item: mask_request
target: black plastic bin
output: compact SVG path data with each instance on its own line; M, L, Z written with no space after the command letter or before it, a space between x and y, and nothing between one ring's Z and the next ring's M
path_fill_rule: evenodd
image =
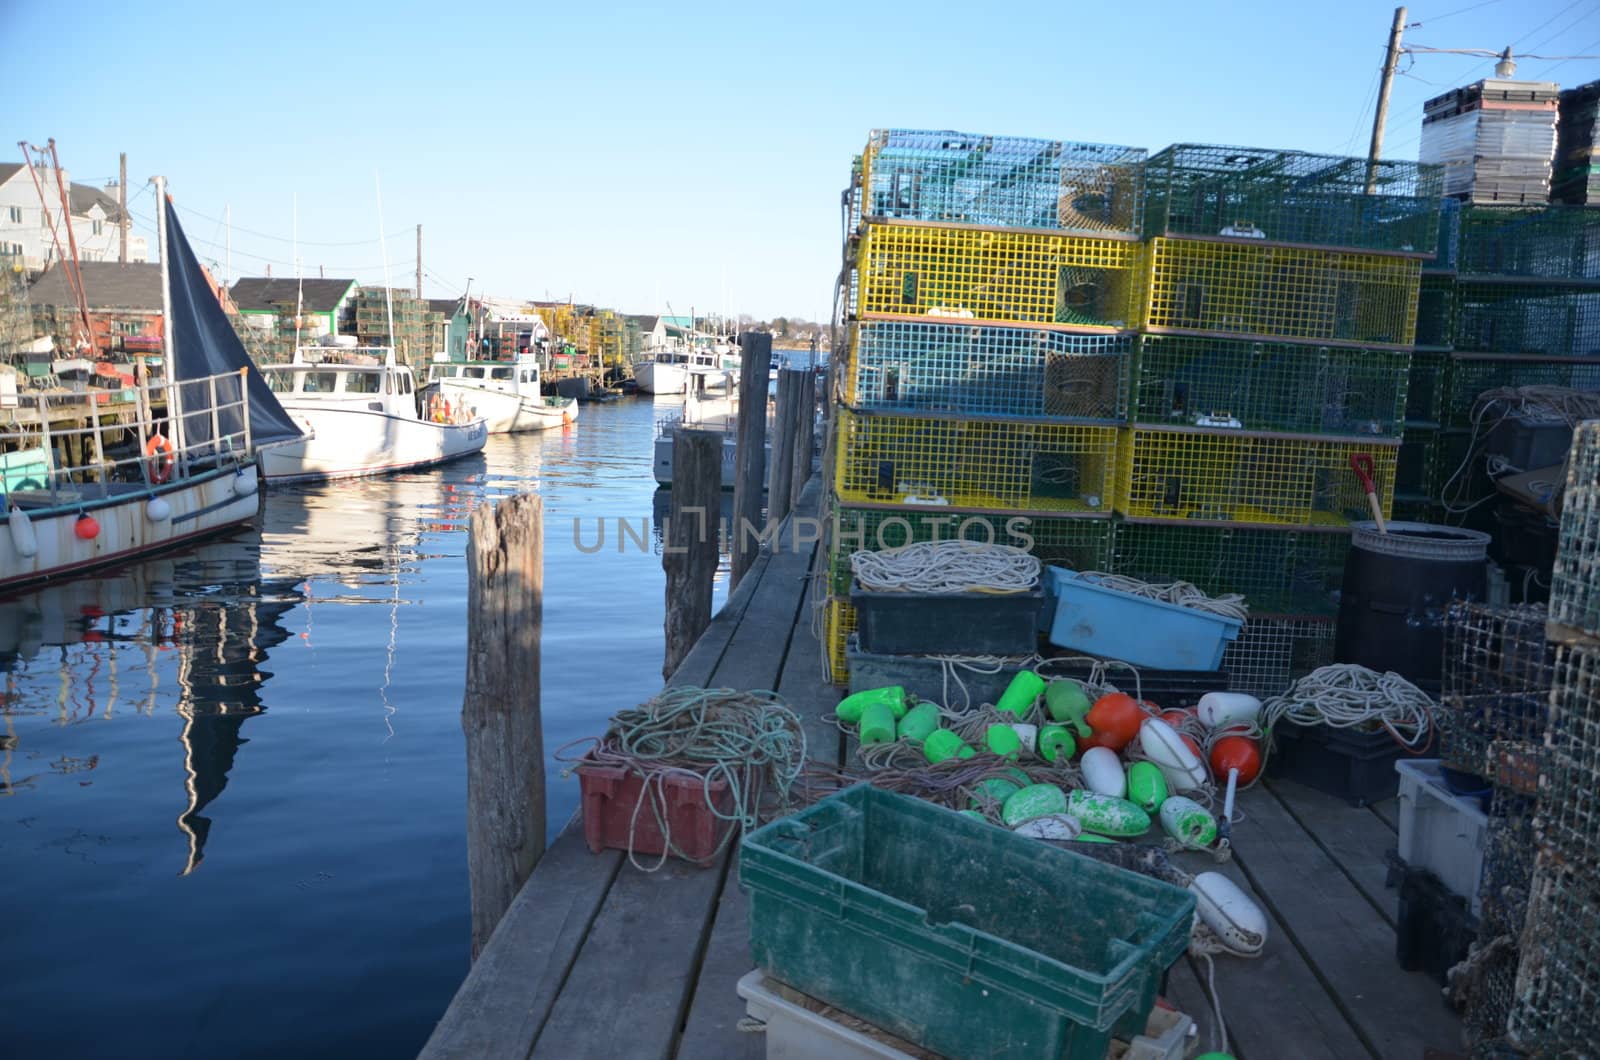
M1396 957L1401 968L1408 971L1422 971L1442 986L1447 985L1448 971L1465 959L1478 930L1465 898L1451 892L1437 876L1428 870L1408 865L1392 850L1388 855L1390 868L1388 883L1399 888L1396 928Z
M1038 619L1046 598L1042 586L1028 592L1003 594L967 592L942 594L867 591L852 585L850 601L856 611L858 644L862 651L887 654L1032 655L1038 644Z
M1280 721L1272 729L1273 749L1267 760L1268 776L1292 780L1341 799L1357 807L1397 796L1399 779L1394 764L1406 752L1387 731L1365 732L1322 725L1301 726L1289 721Z

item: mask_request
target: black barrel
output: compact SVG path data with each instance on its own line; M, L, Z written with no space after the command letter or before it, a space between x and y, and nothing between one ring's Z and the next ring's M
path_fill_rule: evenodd
M1442 626L1451 600L1483 600L1486 595L1488 534L1468 529L1420 523L1388 522L1388 534L1379 533L1374 523L1355 523L1344 576L1335 641L1335 661L1359 664L1380 672L1393 671L1431 692L1439 689L1443 648Z

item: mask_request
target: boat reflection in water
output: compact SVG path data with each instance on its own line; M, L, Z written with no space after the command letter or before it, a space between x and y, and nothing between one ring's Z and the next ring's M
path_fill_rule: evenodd
M201 865L212 822L202 811L223 793L245 737L241 733L245 720L266 710L260 692L272 673L266 667L269 651L290 637L279 619L304 598L295 578L262 578L260 563L261 533L255 529L108 573L103 577L73 581L0 600L0 669L7 673L6 741L0 756L0 796L31 786L38 777L13 778L11 762L21 743L12 726L12 711L30 712L30 705L14 693L14 677L21 669L37 673L53 656L61 672L57 724L111 720L119 708L131 705L141 714L154 715L168 652L175 657L176 709L185 721L178 739L182 748L184 804L175 821L188 842L183 876ZM94 680L98 670L108 679L103 707ZM75 765L94 769L97 757Z

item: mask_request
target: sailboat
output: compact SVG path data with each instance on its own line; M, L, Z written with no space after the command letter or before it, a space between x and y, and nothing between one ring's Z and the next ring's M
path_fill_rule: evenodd
M164 319L160 378L147 376L121 391L132 395L109 420L101 414L105 392L21 392L0 431L0 589L68 576L158 552L250 521L260 508L258 457L300 439L303 432L271 392L242 345L186 239L162 179L156 179Z

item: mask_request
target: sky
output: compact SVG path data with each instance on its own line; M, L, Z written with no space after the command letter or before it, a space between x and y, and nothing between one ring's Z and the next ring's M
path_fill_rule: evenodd
M385 259L394 286L414 285L417 224L423 227L424 294L444 298L471 291L502 298L575 300L635 313L704 312L827 319L842 246L838 197L872 128L946 129L1159 148L1184 141L1365 155L1393 7L1391 0L1094 3L826 2L787 4L420 4L360 1L233 6L180 1L146 5L0 0L0 48L8 58L13 141L54 139L73 180L95 184L116 173L118 151L128 153L130 208L155 247L152 174L165 174L197 254L238 276L294 274L297 242L303 273L383 283ZM1548 57L1600 55L1600 0L1440 0L1408 7L1405 43L1452 49L1503 49ZM1403 55L1392 95L1384 157L1416 158L1423 100L1492 73L1493 61L1454 55ZM1523 60L1516 76L1574 85L1600 78L1600 60Z

